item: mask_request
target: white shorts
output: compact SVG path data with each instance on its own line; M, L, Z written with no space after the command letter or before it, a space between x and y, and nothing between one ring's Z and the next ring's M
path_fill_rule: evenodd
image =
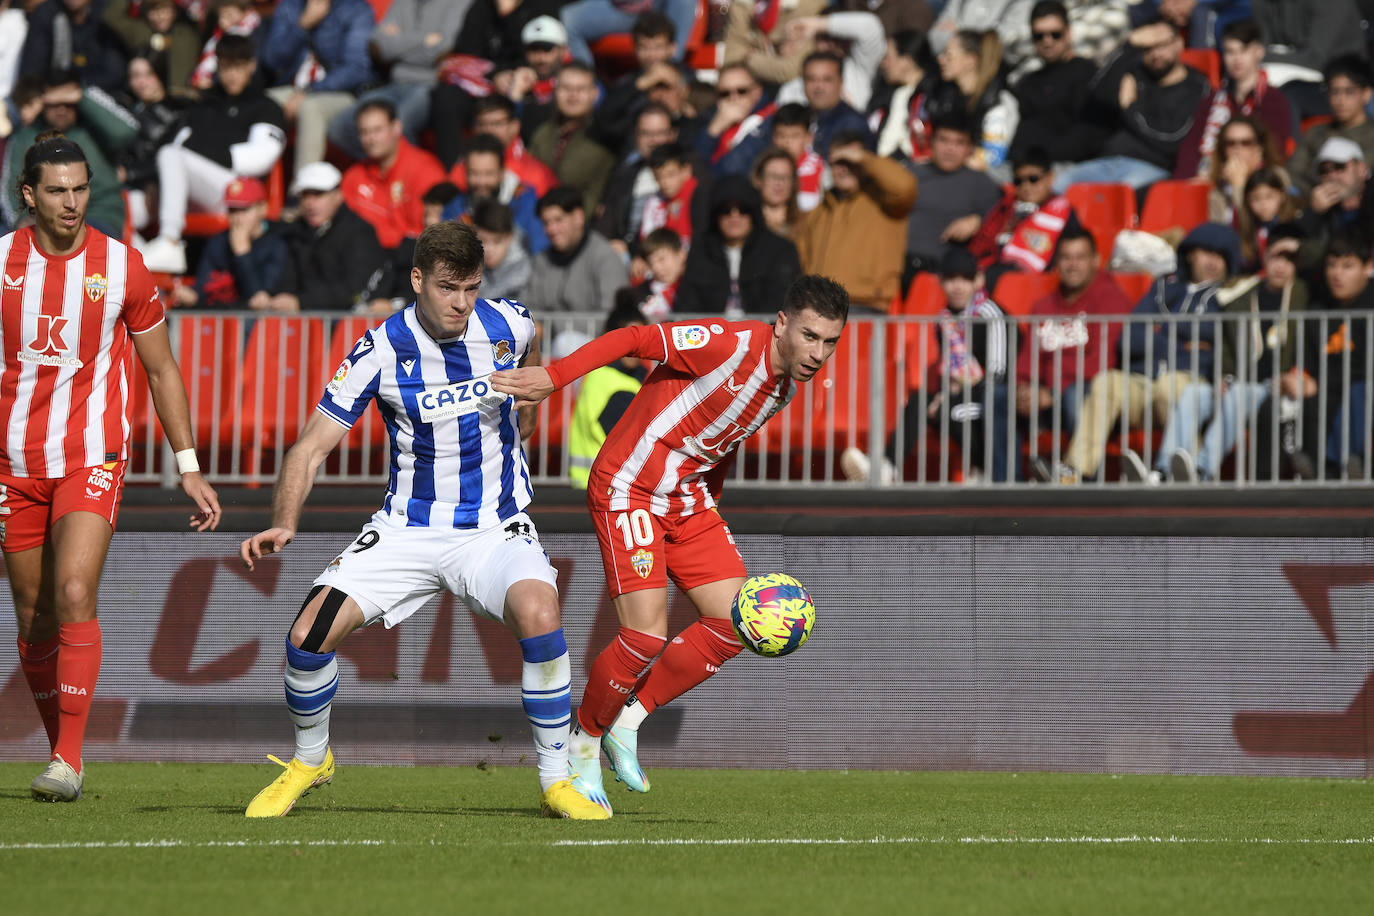
M381 618L388 629L410 616L441 590L449 590L476 612L502 623L506 592L513 583L533 578L556 587L556 573L541 545L535 527L526 513L517 514L499 526L479 531L398 526L379 511L349 546L325 568L313 583L339 590L355 600L363 612L365 626Z

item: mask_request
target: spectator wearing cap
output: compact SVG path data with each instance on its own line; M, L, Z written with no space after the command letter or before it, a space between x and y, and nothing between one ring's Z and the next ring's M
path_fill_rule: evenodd
M941 357L928 382L928 396L918 392L905 406L900 438L896 429L889 437L879 472L879 483L894 483L898 468L919 441L921 428L928 426L937 439L942 428L958 441L970 472L968 483L980 479L986 469L995 483L1008 480L1007 423L988 423L990 417L1006 417L1007 334L1002 311L987 294L983 274L974 255L960 245L947 250L941 259L939 272L946 303L935 326ZM868 480L871 469L870 458L862 451L850 446L841 455L841 469L850 480ZM987 461L989 438L991 447L990 468Z
M1288 164L1288 169L1301 195L1308 195L1321 178L1317 173L1315 159L1327 140L1333 137L1345 137L1359 144L1366 163L1374 163L1374 121L1370 120L1367 109L1374 94L1370 66L1363 58L1355 55L1346 55L1330 62L1324 69L1326 96L1332 115L1330 122L1313 125L1304 132Z
M247 308L263 310L268 307L273 289L279 284L288 256L288 250L281 226L268 222L266 196L263 184L255 178L235 178L226 188L224 199L229 221L228 229L208 240L200 260L194 286L176 285L175 290L177 305L214 309Z
M257 66L251 40L242 36L227 36L219 43L217 84L187 111L184 124L174 139L156 152L159 186L159 236L144 249L144 261L150 270L181 274L188 270L182 235L188 208L211 212L222 212L224 191L234 176L263 177L275 166L285 148L285 119L281 108L264 93L254 78Z
M521 126L515 104L503 95L493 94L476 100L472 125L472 136L488 135L499 141L503 147L505 169L535 191L537 198L557 185L557 179L550 168L528 151L521 137ZM466 166L462 156L450 166L449 179L462 190L467 188Z
M528 143L538 128L555 117L558 78L568 57L568 35L563 25L554 15L544 15L531 20L521 31L525 65L511 71L495 73L492 83L497 91L513 101L520 109L521 133Z
M1096 475L1104 459L1108 436L1121 417L1134 429L1143 425L1146 409L1151 410L1155 424L1165 425L1181 392L1191 383L1213 377L1212 365L1219 342L1216 337L1218 321L1207 319L1220 311L1218 292L1234 273L1240 261L1239 238L1229 226L1207 222L1190 231L1179 247L1180 271L1156 280L1131 313L1140 320L1131 323L1123 335L1123 368L1103 370L1095 377L1078 414L1078 424L1062 463L1054 469L1038 458L1031 464L1037 478L1043 481L1073 484ZM1140 455L1123 454L1123 474L1127 480L1144 481L1150 469ZM1194 321L1148 321L1152 316L1195 316Z
M96 88L84 89L76 71L68 70L49 73L44 80L41 98L41 112L33 122L16 130L9 138L5 151L5 164L0 199L3 203L5 222L13 226L28 212L19 198L16 177L22 172L25 153L40 133L57 129L82 148L90 168L91 186L87 217L89 223L108 235L119 239L123 236L126 212L116 163L124 150L136 140L139 123L106 93Z
M467 10L467 3L442 0L389 0L385 14L372 30L368 48L380 71L387 74L388 82L363 93L352 107L333 116L328 129L329 141L357 161L371 155L362 147L356 127L361 105L377 100L389 101L396 112L407 140L418 146L423 131L429 122L431 92L437 82L441 59L448 54L457 37Z
M616 157L588 134L597 97L597 89L594 72L583 63L573 62L563 67L559 73L555 93L556 115L537 128L529 144L530 151L553 170L561 186L573 187L583 193L587 212L595 213L606 183L615 166Z
M294 174L307 165L325 158L328 126L333 117L353 105L355 96L374 80L368 46L375 19L369 0L282 0L277 4L261 51L261 62L274 79L268 94L283 107L288 121L294 124Z
M747 177L740 175L723 178L712 187L710 214L706 226L694 236L673 305L673 312L723 314L728 321L746 316L769 317L781 309L783 296L792 281L803 273L796 245L768 229L762 217L760 196Z
M1315 162L1320 181L1313 187L1299 222L1306 237L1304 244L1304 264L1312 264L1330 239L1353 230L1367 235L1374 231L1374 194L1369 193L1370 169L1359 144L1347 137L1334 136L1327 139L1318 152Z
M582 192L575 188L559 186L545 194L538 202L538 212L550 242L550 247L534 257L531 277L525 293L529 306L536 314L559 311L607 312L611 306L615 290L628 284L628 273L624 260L603 236L587 228L586 205Z
M681 59L684 49L682 44L693 31L698 7L697 0L578 0L563 7L559 15L567 30L569 49L574 59L590 65L594 62L589 44L609 34L623 34L631 31L637 15L649 10L657 11L672 22L678 41L673 50L673 59Z
M833 185L825 194L820 204L804 216L796 234L803 272L831 277L848 289L853 305L879 312L888 312L892 299L900 293L907 219L918 194L917 179L900 162L874 154L867 148L867 136L854 132L839 132L831 145L829 162Z
M73 71L80 86L113 94L124 85L126 60L120 39L110 29L103 16L107 0L48 0L34 5L22 4L31 11L18 66L18 76L42 79L53 71Z
M175 0L110 0L103 13L105 22L120 39L126 59L146 48L167 56L167 89L173 95L192 94L190 78L198 60L201 44L197 29L183 16Z
M385 265L386 259L373 227L347 207L340 189L342 176L336 167L326 162L316 162L303 167L293 182L292 191L300 200L300 218L289 226L286 233L289 254L283 274L265 308L278 313L293 313L305 311L350 311L361 304L372 273Z
M358 105L356 131L366 159L350 166L343 174L342 189L344 200L352 210L372 225L383 248L393 251L405 238L417 238L424 227L423 195L429 188L446 179L444 169L433 154L411 144L404 136L402 122L391 102L382 98L376 98Z

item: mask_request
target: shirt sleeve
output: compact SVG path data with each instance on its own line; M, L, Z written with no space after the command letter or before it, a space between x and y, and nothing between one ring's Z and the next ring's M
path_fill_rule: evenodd
M327 385L316 409L349 430L361 417L379 389L382 362L373 339L373 331L368 331L359 339Z
M165 320L164 308L159 291L149 272L138 257L129 258L128 271L122 315L122 319L131 333L137 334L150 331Z
M669 369L697 376L705 375L720 365L738 347L738 340L720 324L702 324L691 322L676 322L663 324L622 328L601 336L547 367L555 387L561 387L593 370L627 356L634 356L666 364Z

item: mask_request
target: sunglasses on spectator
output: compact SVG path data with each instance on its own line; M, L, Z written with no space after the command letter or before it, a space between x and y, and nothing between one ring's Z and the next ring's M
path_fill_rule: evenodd
M734 96L738 96L743 97L749 95L753 90L752 86L739 87L729 88L723 87L717 90L717 98L724 99Z
M1258 139L1254 137L1246 137L1244 138L1226 138L1222 144L1224 148L1241 147L1255 147L1259 145Z
M1319 164L1318 168L1319 174L1325 175L1345 169L1349 163L1342 163L1327 161Z
M1018 186L1037 183L1041 181L1046 177L1046 173L1036 173L1034 174L1022 174L1013 178L1013 184Z
M1047 31L1033 32L1032 37L1034 42L1039 42L1045 40L1059 41L1065 34L1063 30L1049 30Z
M720 207L717 212L717 216L724 216L737 215L746 216L750 215L748 210L742 204L731 202Z

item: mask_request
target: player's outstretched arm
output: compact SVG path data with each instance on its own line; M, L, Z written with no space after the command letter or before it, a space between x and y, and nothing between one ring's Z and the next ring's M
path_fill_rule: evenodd
M256 560L285 548L295 536L301 512L320 465L347 433L348 429L316 410L308 419L297 441L286 454L274 493L272 526L242 542L239 555L249 570L253 569Z
M183 381L171 350L167 326L164 321L150 330L132 335L135 349L147 375L155 409L174 452L181 453L189 450L193 459L195 447L191 430L188 402ZM190 517L190 526L198 531L214 530L220 522L222 511L215 492L198 469L181 473L181 487L197 506L198 512Z
M532 366L494 372L491 377L492 387L499 392L511 395L515 398L517 408L540 403L552 393L555 387L547 368L540 366Z

